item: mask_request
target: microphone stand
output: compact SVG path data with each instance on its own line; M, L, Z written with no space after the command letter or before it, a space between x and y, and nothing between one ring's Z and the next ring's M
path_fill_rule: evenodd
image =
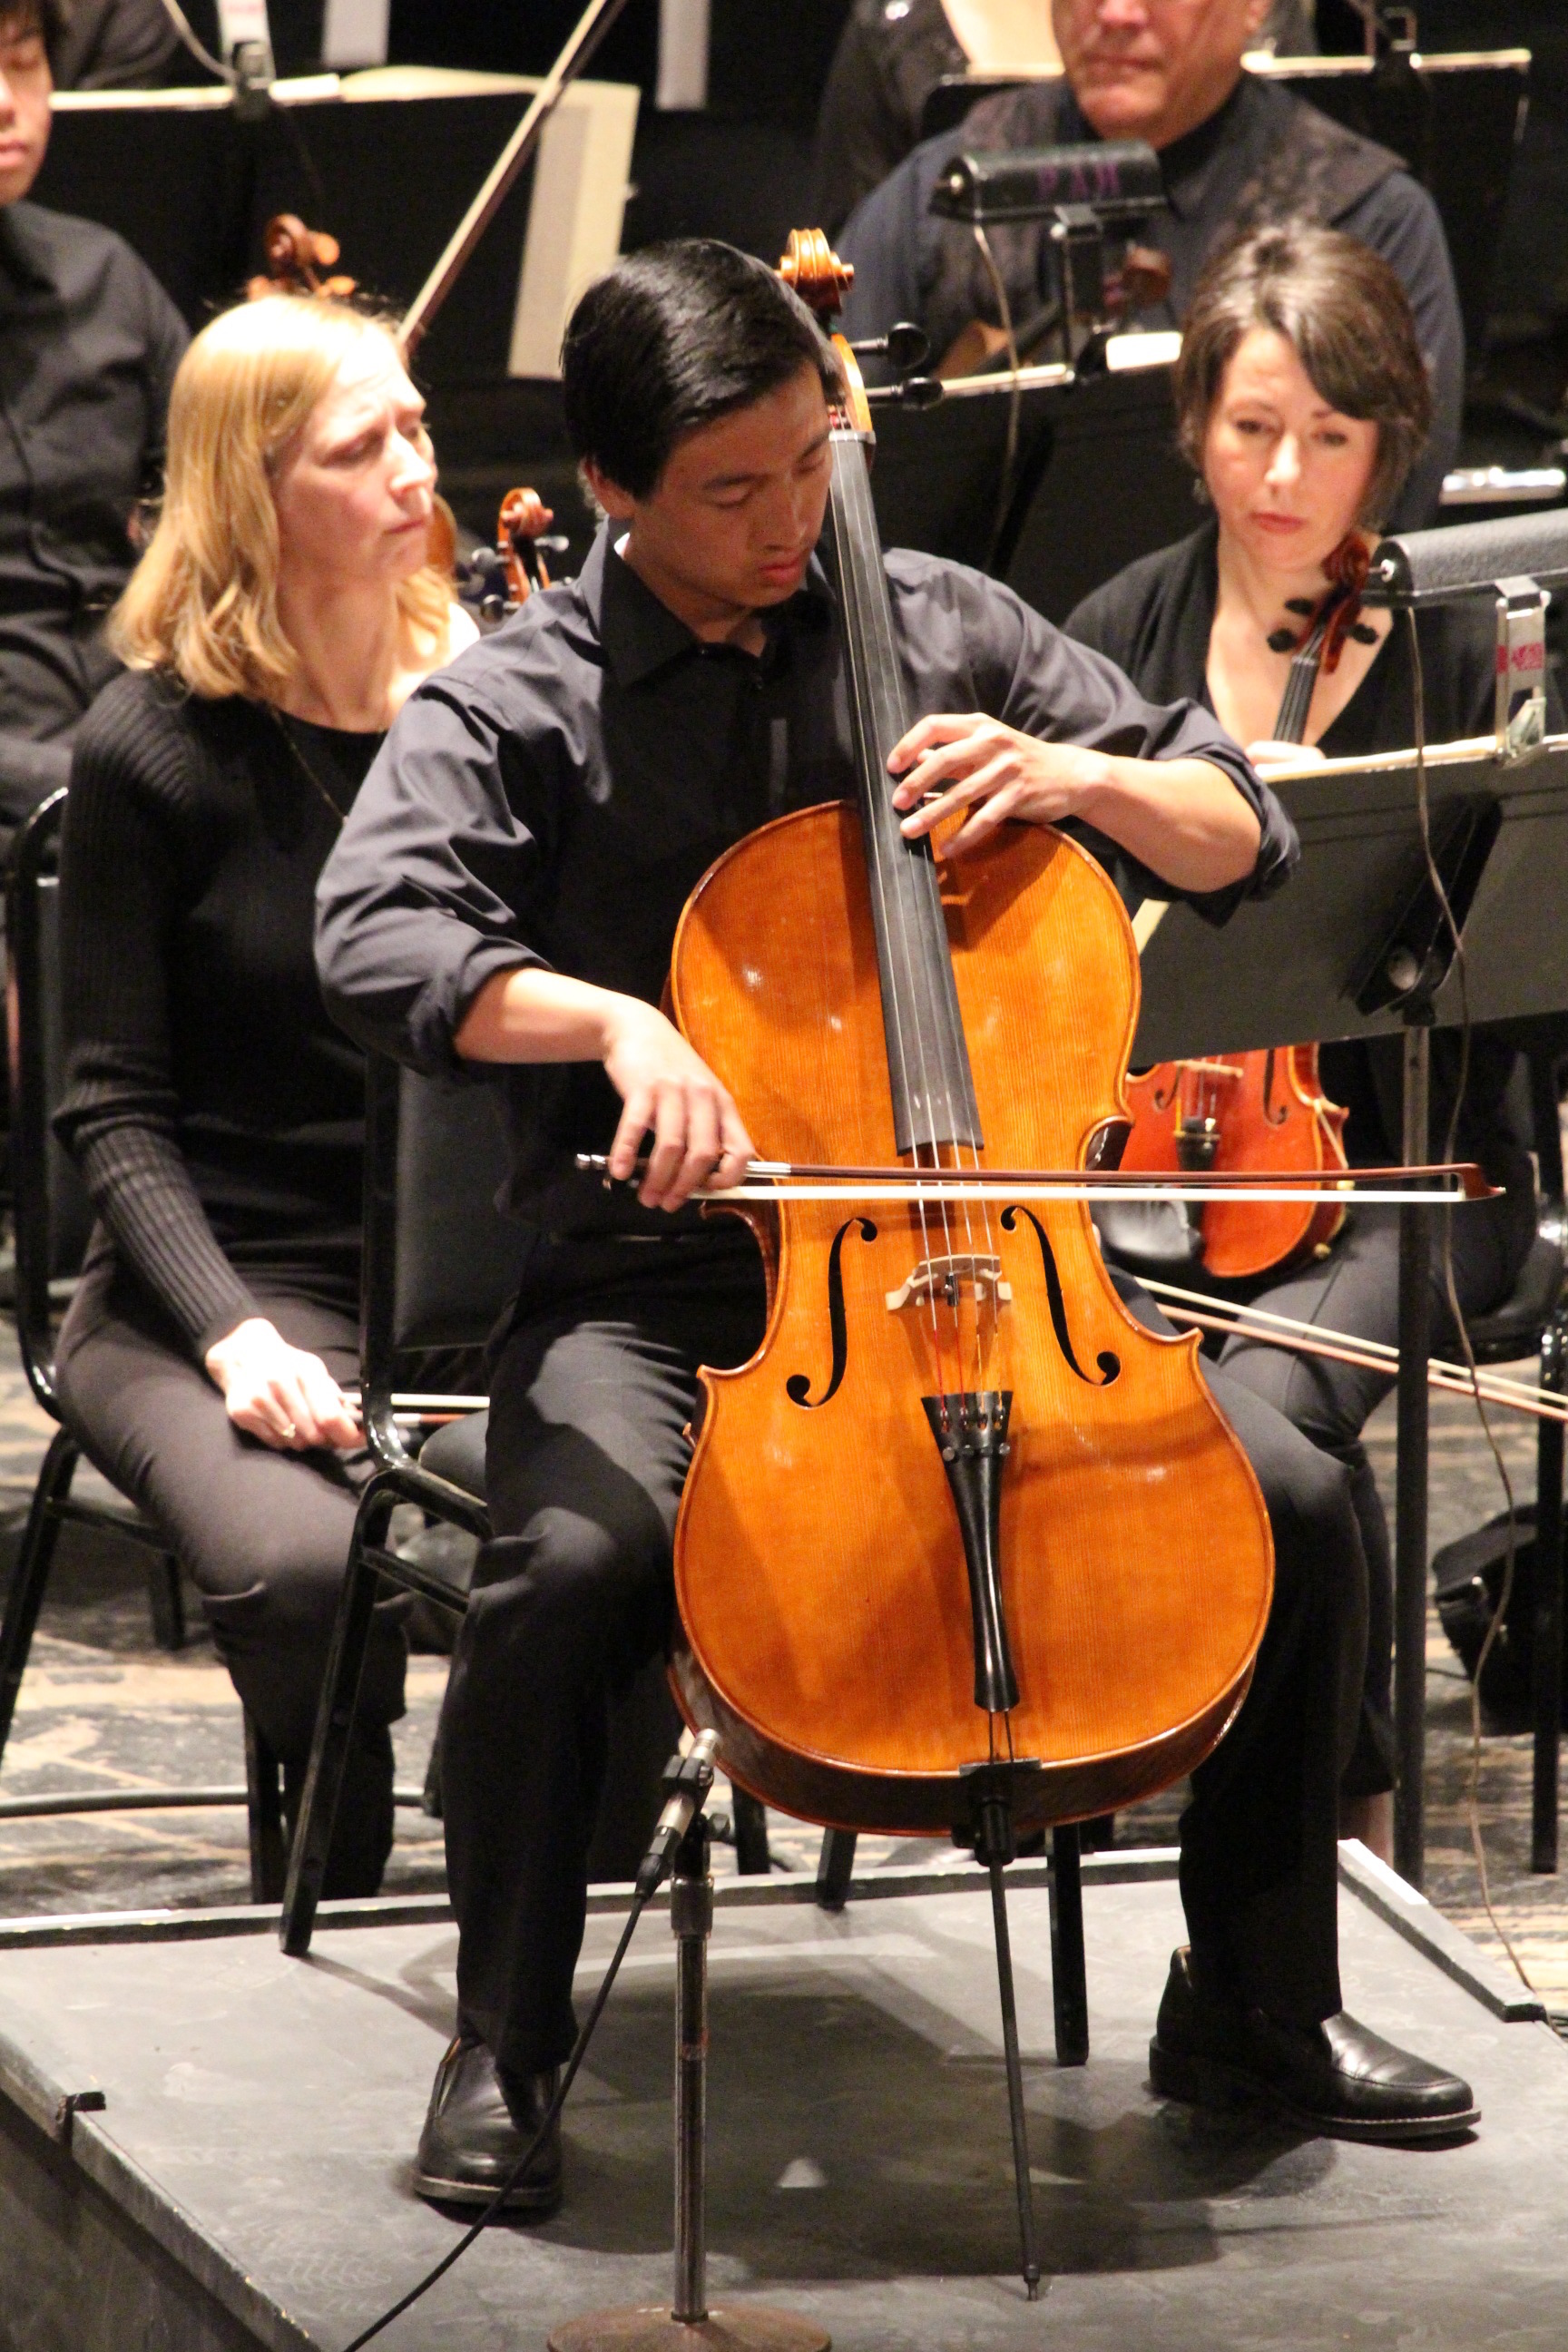
M710 2311L706 2288L706 2087L708 2047L707 1955L713 1914L713 1886L710 1868L710 1825L701 1811L694 1811L675 1851L671 1886L671 1924L677 1945L674 2094L675 2168L673 2290L670 2306L608 2308L563 2323L548 2336L549 2352L699 2352L702 2347L731 2352L830 2352L830 2336L818 2324L781 2309L742 2303Z

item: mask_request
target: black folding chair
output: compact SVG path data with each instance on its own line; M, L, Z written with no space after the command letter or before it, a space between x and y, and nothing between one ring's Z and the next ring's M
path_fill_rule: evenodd
M49 1119L64 1082L56 857L67 794L62 788L47 798L16 834L6 867L7 999L16 1265L16 1312L21 1357L32 1394L58 1426L37 1478L7 1591L0 1637L0 1759L5 1750L61 1529L68 1523L110 1532L148 1553L148 1585L155 1640L172 1652L184 1645L185 1625L179 1565L163 1532L130 1503L102 1504L73 1498L71 1488L82 1450L63 1423L56 1381L53 1285L78 1272L92 1222L90 1209L75 1169L50 1132ZM279 1767L247 1711L244 1719L252 1899L276 1902L283 1885L284 1846ZM147 1792L161 1808L229 1801L208 1790L169 1789ZM81 1811L96 1810L91 1792L82 1791ZM50 1812L66 1811L57 1797L49 1799Z
M479 1397L472 1412L437 1428L416 1457L405 1439L394 1380L410 1352L480 1345L519 1286L528 1240L495 1209L508 1159L492 1089L481 1084L423 1078L374 1056L368 1073L362 1339L362 1414L374 1470L360 1501L290 1860L281 1925L281 1943L295 1957L308 1951L331 1843L375 1601L383 1580L459 1618L468 1606L467 1586L428 1564L390 1550L387 1527L395 1507L408 1503L483 1542L491 1531L485 1504L486 1410ZM676 1738L677 1720L659 1662L643 1672L613 1711L605 1794L588 1868L595 1877L631 1876L657 1815L660 1769ZM439 1736L427 1787L438 1810Z

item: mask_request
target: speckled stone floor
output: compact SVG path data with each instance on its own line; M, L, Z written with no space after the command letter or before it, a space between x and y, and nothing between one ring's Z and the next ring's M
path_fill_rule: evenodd
M194 1592L187 1594L190 1641L174 1655L153 1645L142 1557L128 1547L67 1530L0 1776L0 1800L69 1788L110 1790L148 1784L237 1787L244 1781L239 1715L226 1675L215 1659ZM237 1809L0 1821L0 1916L247 1900L248 1885L244 1814ZM1568 2014L1568 1888L1562 1878L1531 1876L1528 1867L1530 1740L1522 1736L1488 1737L1481 1747L1480 1811L1495 1912L1551 2010ZM1467 1819L1470 1768L1468 1685L1433 1616L1428 1641L1428 1894L1450 1916L1500 1958L1501 1947L1483 1908ZM1496 1469L1468 1403L1433 1399L1431 1533L1435 1548L1479 1525L1502 1507ZM0 1326L0 1509L22 1510L50 1427L26 1391L8 1327ZM407 1716L395 1730L400 1786L421 1786L446 1675L443 1658L418 1655L410 1663ZM443 1884L439 1828L412 1806L402 1808L387 1892L430 1892ZM1500 1415L1495 1424L1521 1499L1533 1493L1534 1424ZM1176 1792L1121 1818L1119 1843L1169 1843L1179 1801ZM777 1816L769 1826L773 1853L790 1867L814 1864L818 1832ZM1376 1415L1369 1437L1379 1475L1392 1497L1393 1405ZM892 1841L866 1842L862 1865L893 1855Z

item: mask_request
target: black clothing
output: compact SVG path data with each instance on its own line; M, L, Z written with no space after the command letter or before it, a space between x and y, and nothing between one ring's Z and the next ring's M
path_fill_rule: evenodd
M771 617L763 656L700 643L616 553L602 531L577 582L531 597L518 617L424 684L405 706L321 879L318 948L328 1005L353 1034L427 1069L458 1067L451 1039L469 1003L492 974L533 962L658 1003L677 919L691 887L722 849L782 810L854 794L850 735L827 583L815 564L805 587ZM1028 732L1132 756L1209 759L1231 775L1259 815L1264 839L1253 879L1191 901L1218 921L1245 896L1279 886L1295 854L1292 833L1224 731L1185 706L1157 709L1131 693L1118 672L1069 644L1005 587L955 564L898 551L888 557L896 631L914 711L985 709ZM512 1209L540 1227L581 1233L614 1224L668 1233L670 1221L572 1171L573 1153L608 1148L620 1107L598 1065L511 1066L503 1075L513 1153ZM1082 830L1131 902L1170 890L1109 842Z
M152 275L121 237L96 225L20 202L0 210L0 823L16 824L47 792L68 781L69 736L116 666L101 639L102 618L126 582L135 557L126 529L137 499L154 486L171 383L188 339L184 322Z
M1216 114L1161 153L1169 208L1148 224L1145 240L1168 255L1173 270L1168 300L1140 315L1139 324L1166 328L1181 324L1205 262L1244 228L1288 216L1305 217L1352 236L1379 252L1405 286L1433 378L1435 418L1432 440L1391 519L1399 528L1424 525L1436 514L1442 479L1458 450L1464 377L1463 331L1451 267L1436 207L1393 152L1346 131L1284 89L1247 74ZM853 339L874 338L900 318L923 324L939 356L972 319L995 320L995 300L969 226L931 218L928 202L939 174L954 153L1094 140L1066 81L1036 82L979 103L958 130L922 142L857 210L837 242L857 275L843 310L844 331ZM990 239L1018 322L1055 297L1054 250L1045 223L993 229Z
M920 142L924 104L937 83L969 70L968 56L952 29L942 0L856 0L839 41L822 100L814 158L813 219L832 237L858 204L882 182ZM1316 50L1310 0L1277 0L1255 45L1293 57Z
M521 615L423 688L401 714L321 878L319 950L328 1002L359 1034L416 1066L445 1066L467 1004L490 975L544 957L578 977L657 997L683 898L715 852L773 809L850 789L846 719L822 577L772 617L764 656L700 646L601 540L580 583L531 598ZM637 1233L540 1235L492 1370L488 1479L495 1540L482 1549L455 1658L443 1739L445 1815L459 1948L459 2011L504 2066L524 2073L554 2063L572 2041L571 1979L581 1931L586 1837L603 1768L606 1694L659 1648L671 1612L670 1542L699 1365L742 1360L762 1331L763 1283L750 1236L642 1216ZM1251 1395L1237 1392L1235 1416L1270 1506L1277 1552L1276 1603L1251 1694L1222 1750L1194 1783L1183 1883L1194 1934L1214 1975L1281 2015L1311 2023L1337 2010L1333 1792L1353 1726L1365 1632L1364 1569L1346 1474ZM1112 744L1118 752L1211 757L1245 789L1263 824L1258 867L1248 884L1194 902L1215 918L1289 870L1289 832L1219 730L1138 701L1109 666L1079 664L1056 632L998 585L953 565L898 553L888 559L896 628L917 709L984 709L1043 734ZM593 1071L512 1073L516 1205L540 1224L582 1214L580 1189L556 1175L568 1152L605 1139L615 1099ZM1100 842L1129 896L1163 885Z
M296 1797L302 1780L367 1456L283 1453L242 1433L229 1418L221 1393L193 1359L186 1336L121 1266L100 1235L61 1328L57 1370L65 1418L95 1465L153 1519L198 1587L215 1642L239 1696L284 1765L289 1796ZM393 1836L393 1761L386 1727L404 1714L405 1602L396 1599L375 1608L356 1729L329 1869L333 1892L346 1895L375 1893ZM341 1384L358 1380L357 1312L260 1286L251 1311L266 1314L290 1344L319 1356Z
M506 2069L525 2073L561 2062L574 2040L570 1989L584 1917L582 1862L605 1772L606 1686L623 1685L667 1642L672 1606L670 1540L687 1462L698 1365L742 1362L761 1339L765 1304L760 1262L749 1236L719 1229L654 1244L620 1238L539 1247L492 1366L488 1484L495 1541L482 1549L468 1613L459 1631L443 1727L443 1787L453 1903L460 1926L458 2011ZM1210 1370L1210 1383L1259 1476L1275 1536L1275 1599L1248 1700L1221 1746L1195 1776L1183 1823L1182 1891L1193 1942L1213 1979L1278 2017L1312 2024L1340 2008L1335 1935L1336 1801L1343 1726L1353 1724L1365 1622L1361 1556L1345 1475L1249 1392ZM1118 1283L1140 1319L1168 1331L1147 1297Z
M214 1341L255 1311L253 1278L290 1286L353 1318L357 1314L363 1117L363 1058L325 1013L310 955L313 893L319 873L345 811L384 738L309 727L238 698L203 700L148 675L126 675L106 691L79 735L62 843L61 906L66 1085L56 1124L122 1261L174 1326L196 1363Z
M1248 1340L1230 1339L1219 1356L1225 1372L1268 1402L1348 1471L1368 1569L1369 1633L1362 1725L1343 1787L1350 1797L1392 1788L1394 1759L1391 1706L1394 1576L1386 1518L1361 1436L1367 1417L1394 1384L1385 1375ZM1120 663L1152 698L1186 692L1212 709L1205 674L1217 598L1217 527L1211 521L1177 544L1131 565L1084 601L1067 622L1068 631ZM1534 1167L1510 1118L1507 1095L1515 1050L1484 1027L1471 1038L1469 1078L1458 1133L1459 1156L1477 1159L1506 1191L1500 1200L1449 1213L1456 1292L1466 1317L1494 1307L1509 1295L1534 1237ZM1272 1312L1394 1346L1398 1340L1398 1236L1395 1213L1357 1208L1325 1259L1247 1286ZM1492 731L1496 625L1489 602L1480 599L1422 611L1417 617L1428 741L1444 743ZM1344 1139L1352 1165L1391 1165L1402 1159L1402 1043L1394 1038L1325 1043L1319 1057L1325 1093L1350 1111ZM1414 677L1406 624L1397 622L1352 698L1319 740L1324 757L1352 758L1406 747L1414 740ZM1441 1029L1431 1039L1432 1150L1443 1152L1458 1076L1459 1033ZM1434 1328L1442 1349L1455 1344L1442 1265L1434 1258ZM1207 1287L1202 1270L1179 1277L1188 1287Z
M113 89L162 87L180 41L161 0L70 0L68 21L49 56L53 79L57 89Z
M1117 663L1152 701L1189 695L1212 712L1206 680L1208 647L1217 599L1217 527L1212 520L1173 546L1134 562L1084 600L1064 624L1068 634ZM1464 1228L1494 1214L1506 1225L1499 1262L1505 1294L1529 1249L1533 1229L1533 1175L1524 1145L1513 1130L1505 1099L1515 1052L1484 1029L1472 1036L1469 1081L1459 1135L1460 1156L1477 1159L1510 1196L1493 1209L1467 1211L1458 1223ZM1479 598L1423 610L1417 617L1428 743L1448 742L1492 734L1495 684L1495 621L1489 600ZM1320 1062L1330 1097L1351 1110L1345 1139L1352 1165L1388 1165L1402 1159L1402 1049L1397 1036L1368 1043L1327 1043ZM1325 731L1317 747L1327 759L1351 759L1408 747L1414 740L1414 683L1407 625L1397 622L1350 703ZM1459 1034L1440 1029L1432 1040L1433 1149L1444 1144L1458 1074ZM1550 724L1562 726L1552 688Z
M941 80L967 72L969 61L940 0L856 0L841 35L821 102L814 155L812 216L832 238L856 206L919 142L924 101Z

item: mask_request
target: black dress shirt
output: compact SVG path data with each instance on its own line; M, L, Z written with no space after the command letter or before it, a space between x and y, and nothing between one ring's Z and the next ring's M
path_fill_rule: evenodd
M0 820L13 824L68 772L68 738L116 665L101 641L102 620L135 562L127 526L137 499L154 484L173 376L188 341L185 325L151 273L119 236L94 224L22 202L0 210Z
M1457 291L1440 220L1432 200L1391 152L1343 130L1287 90L1246 73L1229 99L1205 123L1161 152L1167 207L1149 223L1145 240L1169 256L1173 274L1168 300L1139 315L1138 324L1154 329L1180 325L1205 260L1245 226L1295 213L1334 227L1378 251L1405 289L1432 378L1436 416L1431 441L1391 520L1399 528L1420 527L1435 517L1441 483L1458 451L1464 384L1464 338ZM979 105L962 127L921 143L853 214L837 243L857 274L844 308L844 331L854 340L876 337L900 318L923 323L939 355L972 318L996 315L968 226L931 217L929 200L941 171L965 146L988 152L1097 138L1065 82L1037 83ZM993 230L991 238L1016 321L1027 318L1056 294L1054 249L1045 223Z
M681 908L710 863L740 837L786 809L854 795L851 740L831 591L815 562L803 591L769 616L763 654L700 642L621 560L602 530L579 580L531 598L517 618L422 685L399 716L323 873L318 894L318 957L327 1007L363 1042L427 1070L459 1066L452 1040L476 994L495 973L536 964L658 1003ZM1005 587L955 564L898 551L887 557L897 637L913 712L984 710L1029 733L1133 757L1205 759L1230 775L1260 818L1263 841L1249 880L1190 901L1217 922L1244 898L1283 882L1296 852L1289 822L1215 721L1187 703L1163 709L1142 700L1110 664L1071 644ZM518 1066L504 1072L514 1160L512 1207L537 1224L570 1232L614 1223L669 1226L572 1171L572 1153L606 1149L619 1115L616 1095L598 1064ZM1080 830L1133 905L1145 894L1177 895L1103 838Z

